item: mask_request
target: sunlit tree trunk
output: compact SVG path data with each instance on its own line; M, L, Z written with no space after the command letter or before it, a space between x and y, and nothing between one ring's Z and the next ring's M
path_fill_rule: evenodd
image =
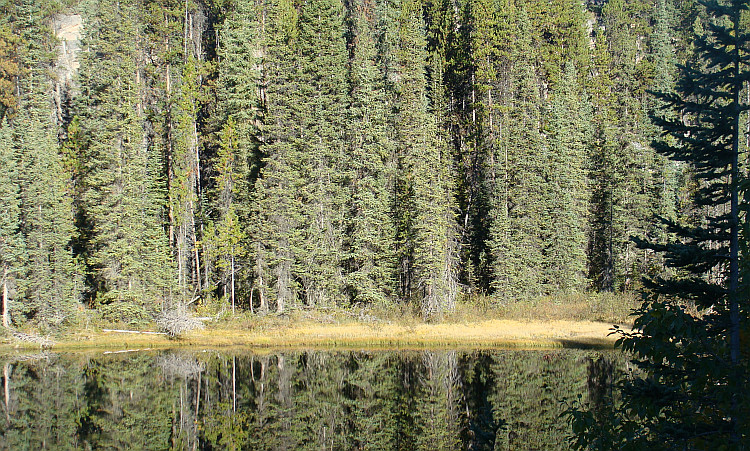
M3 276L2 299L2 323L4 328L9 328L8 309L8 289L7 282L8 274L7 267L3 267Z

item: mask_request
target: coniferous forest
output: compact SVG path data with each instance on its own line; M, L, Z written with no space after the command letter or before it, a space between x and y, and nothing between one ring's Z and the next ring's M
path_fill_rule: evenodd
M707 229L704 249L718 249L730 238L705 222L728 211L730 200L711 188L729 176L659 150L690 134L688 114L678 138L663 135L663 122L684 119L664 108L679 92L677 82L685 68L713 69L701 56L693 36L710 36L714 18L698 0L137 0L4 0L0 4L0 256L4 323L64 326L86 307L113 321L151 320L165 310L202 306L262 313L304 306L310 308L411 304L426 317L448 314L457 302L483 295L497 303L578 293L638 291L646 279L692 278L661 253L686 230ZM698 268L707 282L723 284L724 274L716 262ZM737 108L738 131L750 129L746 110ZM738 141L740 155L747 155L747 135Z

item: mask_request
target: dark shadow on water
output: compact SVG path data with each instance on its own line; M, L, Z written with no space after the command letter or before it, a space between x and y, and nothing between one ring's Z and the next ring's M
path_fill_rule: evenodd
M561 344L564 349L596 350L611 350L615 349L613 342L611 340L586 338L581 340L571 339L558 339L557 341Z

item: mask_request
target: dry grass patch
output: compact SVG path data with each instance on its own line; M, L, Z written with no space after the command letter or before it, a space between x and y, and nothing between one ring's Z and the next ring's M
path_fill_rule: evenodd
M415 326L396 324L328 324L306 323L275 330L261 331L237 330L210 330L191 333L185 338L188 343L212 346L293 347L341 346L348 347L441 347L445 346L468 347L561 347L576 343L605 346L613 346L614 338L608 336L611 325L604 323L564 321L534 322L511 320L491 320L478 323L462 324L420 324Z
M453 312L426 323L413 305L387 305L363 308L334 309L290 309L281 315L271 313L262 315L244 312L206 322L207 329L189 332L179 339L170 339L163 335L148 335L104 332L98 327L87 327L56 338L55 350L95 348L115 349L246 346L258 348L295 347L399 348L452 347L551 347L576 346L612 346L616 337L608 335L613 324L629 325L629 311L637 304L633 297L609 294L567 296L563 298L543 298L505 304L493 298L476 296L459 303ZM5 347L18 347L13 343L5 341ZM157 330L155 326L146 330Z

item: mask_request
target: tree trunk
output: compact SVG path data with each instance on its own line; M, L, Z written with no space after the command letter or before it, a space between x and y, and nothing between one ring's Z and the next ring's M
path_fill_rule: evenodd
M739 303L740 299L739 286L739 230L740 226L739 213L739 195L741 178L739 168L739 143L742 135L741 126L741 112L740 97L744 83L740 81L733 88L734 115L731 172L731 191L730 210L731 218L730 241L730 281L729 292L730 314L730 357L733 370L732 379L736 385L732 395L731 415L733 428L731 434L732 442L739 446L740 429L744 422L740 417L739 400L741 396L742 378L740 356L740 320ZM733 80L741 80L741 59L739 42L736 42L733 54L734 59ZM740 9L736 8L732 17L735 40L740 30Z
M234 254L232 254L231 257L231 302L233 316L235 313L235 265Z
M236 356L233 356L232 365L232 383L233 403L233 412L236 412Z
M9 415L10 409L9 404L10 400L9 385L9 376L10 378L9 364L5 362L3 369L3 374L4 380L3 384L4 392L5 410L6 414L6 421L10 421Z
M8 307L8 285L7 281L8 275L7 267L3 267L3 276L2 299L2 323L4 328L9 328Z

